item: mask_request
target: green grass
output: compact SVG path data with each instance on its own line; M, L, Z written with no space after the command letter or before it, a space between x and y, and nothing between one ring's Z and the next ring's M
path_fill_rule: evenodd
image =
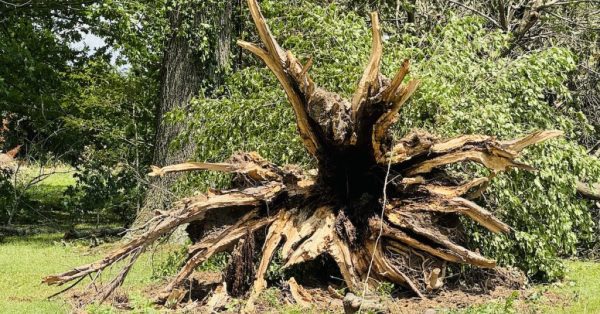
M0 245L0 307L4 313L66 313L70 311L68 305L60 299L51 301L44 299L57 289L51 288L41 284L41 279L45 275L62 271L78 264L92 261L96 256L86 256L84 251L54 243L60 240L60 234L45 234L22 238L6 238L5 243Z
M60 287L48 287L40 283L43 276L61 272L76 266L94 261L103 256L112 245L106 245L90 249L81 242L77 244L65 244L61 242L62 233L52 233L23 237L7 237L0 246L0 313L69 313L72 309L64 298L45 299L50 295L60 290ZM514 297L450 313L600 313L600 263L580 261L566 261L568 272L564 282L534 287L526 300L519 300ZM148 252L142 255L127 278L123 288L129 295L136 312L154 312L143 292L149 284L156 284L160 279L155 279L152 272L160 271L160 267L177 251L174 247L166 247L154 252ZM296 307L277 304L277 298L269 298L269 292L264 297L276 312L299 313L303 312ZM107 306L91 306L86 309L92 313L112 313L116 311ZM110 278L116 274L118 266L111 271L104 274L104 278ZM84 289L89 281L83 281L77 289Z
M52 224L56 225L70 220L70 212L65 208L64 195L65 191L71 186L75 186L76 180L74 177L75 171L73 168L66 166L58 166L54 168L44 168L34 165L18 167L18 171L11 177L11 182L16 182L7 203L0 203L0 206L7 206L14 215L11 223L16 225L23 224L34 225L38 226L42 224ZM9 219L7 214L3 219Z
M567 261L568 270L565 280L560 283L554 284L549 287L540 288L556 294L560 297L560 300L555 300L554 305L547 303L543 308L544 311L555 313L600 313L600 263L595 262L575 261ZM560 301L567 303L566 306L558 305L555 303L561 303Z
M69 186L75 185L76 181L73 175L75 170L67 167L61 167L56 169L56 172L51 174L43 180L39 182L26 191L27 196L32 200L45 204L49 206L58 207L62 206L63 194ZM23 178L22 182L26 182L30 180L38 174L37 170L33 168L25 168L21 175Z
M50 300L45 299L65 287L51 287L41 284L41 279L47 275L63 272L73 267L94 261L102 257L109 247L105 246L90 249L81 243L64 245L61 241L62 233L53 233L22 237L7 237L0 246L0 313L71 313L71 306L60 297ZM164 248L156 252L147 252L140 257L125 282L123 289L132 292L133 303L140 307L147 306L147 301L142 296L142 291L148 284L156 281L152 276L153 265L160 264L169 254L168 249ZM112 272L107 272L105 278L110 278L116 274L119 268L114 268ZM89 281L85 280L81 283L78 289L84 289Z
M567 268L567 273L563 281L546 285L539 285L532 288L524 299L519 299L517 293L513 293L512 295L505 299L467 308L462 310L451 311L447 313L459 314L493 314L516 313L578 313L585 314L600 313L600 263L596 262L582 261L570 261L565 261Z

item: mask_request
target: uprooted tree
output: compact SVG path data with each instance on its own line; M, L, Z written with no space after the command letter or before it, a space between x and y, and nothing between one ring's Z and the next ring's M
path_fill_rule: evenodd
M448 262L469 264L485 268L496 267L494 261L464 247L464 237L459 216L469 217L492 232L510 233L510 227L471 200L482 194L493 175L511 168L534 169L515 160L525 147L559 135L560 131L539 131L515 140L503 141L485 135L465 135L449 139L440 139L423 131L415 131L394 142L389 130L399 116L399 111L417 88L418 80L404 81L410 67L406 60L392 81L381 75L382 42L378 14L372 13L372 52L356 91L350 101L316 86L309 76L312 59L303 64L289 51L283 50L273 37L255 0L247 1L263 47L239 40L239 45L260 58L275 75L286 93L295 113L299 133L306 149L318 162L318 173L310 175L293 166L279 167L263 159L255 153L235 154L227 163L208 163L192 162L152 169L151 175L166 175L173 172L200 170L221 171L235 174L232 189L183 199L170 212L158 212L145 226L144 232L100 261L43 279L45 283L58 285L96 275L117 261L126 261L122 270L101 292L97 298L104 300L123 280L137 257L154 242L183 224L202 221L226 212L237 216L234 222L208 232L189 247L189 255L185 264L157 298L163 302L175 293L199 265L216 253L235 250L239 255L258 230L267 230L262 245L262 255L256 269L251 258L239 259L238 269L255 269L247 309L251 309L254 300L266 286L265 273L275 253L280 249L284 268L300 265L327 254L337 265L345 283L352 290L384 281L404 285L421 297L442 286L441 276ZM463 162L478 163L491 170L491 176L460 181L451 176L446 166Z

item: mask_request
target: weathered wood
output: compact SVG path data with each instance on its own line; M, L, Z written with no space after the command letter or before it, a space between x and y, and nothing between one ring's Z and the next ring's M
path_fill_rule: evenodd
M314 301L310 294L300 285L296 281L293 277L287 281L292 297L297 304L305 308L309 308L312 307Z
M538 131L517 139L509 141L505 141L501 142L502 146L507 148L518 153L528 146L535 144L554 138L561 136L564 134L562 131L556 130L548 130L544 131Z
M496 262L466 247L460 217L471 219L492 232L507 233L512 230L490 211L469 200L482 194L496 173L515 168L535 170L529 166L516 160L525 147L562 135L561 131L538 131L514 140L500 141L492 136L472 134L443 139L418 129L399 139L394 147L390 131L401 110L419 85L416 79L403 83L409 71L409 63L407 59L391 81L381 75L380 68L383 49L380 24L376 13L372 14L372 52L351 101L316 86L308 72L313 62L311 58L304 65L290 52L280 47L268 28L256 0L247 1L263 47L243 41L237 43L261 59L278 79L294 110L299 133L308 152L317 159L318 170L306 175L295 166L277 167L254 153L237 154L225 163L190 162L153 169L150 175L161 176L182 171L204 170L234 173L233 190L217 191L184 200L170 213L159 212L148 225L147 231L99 261L43 280L48 284L62 284L96 273L125 258L130 258L129 264L111 284L111 288L119 285L137 256L152 243L184 223L203 220L210 214L218 217L221 210L237 212L233 222L217 222L213 232L199 236L196 242L188 247L188 259L177 275L161 292L157 301L173 300L177 303L185 293L181 285L203 261L218 252L236 250L233 260L236 269L256 270L243 312L254 313L256 300L267 287L265 276L275 253L280 250L284 269L303 265L324 255L329 256L349 289L357 291L384 281L402 285L424 299L442 286L446 263L462 263L484 268L495 268ZM461 162L476 162L492 171L488 177L472 179L459 184L444 167ZM267 229L262 245L259 265L253 265L250 249L241 257L246 237L261 229ZM292 278L289 283L293 298L301 305L308 306L312 297ZM208 309L222 303L224 286L210 299ZM596 195L592 189L579 183L578 190L583 196Z
M253 180L262 181L281 181L280 170L263 159L256 153L248 153L234 156L233 155L231 163L217 163L195 162L188 162L164 167L160 168L155 166L151 166L151 172L147 175L152 176L163 176L170 173L189 171L204 170L235 173L246 175Z
M256 0L247 0L254 23L257 29L262 42L266 47L266 51L248 42L238 41L238 45L261 58L269 68L275 75L282 86L294 110L296 117L299 132L307 150L314 156L320 148L320 140L315 133L310 123L306 110L306 105L303 100L303 95L300 95L294 85L298 85L288 73L285 68L287 61L287 55L277 42L271 33L260 10L259 6Z
M431 172L433 169L447 165L467 161L479 163L491 170L497 172L505 171L511 168L518 168L529 171L533 171L536 170L532 167L523 163L518 162L506 157L495 155L486 148L482 150L478 148L469 150L450 153L431 159L427 160L408 169L406 173L409 176Z
M242 208L255 207L261 205L264 201L272 198L282 191L282 186L279 184L271 184L267 186L255 188L251 188L238 192L233 192L221 195L216 195L206 200L194 201L193 198L184 200L180 204L178 208L165 215L160 217L153 223L153 227L148 229L148 231L130 241L117 250L109 254L103 259L97 262L83 266L78 267L70 271L57 275L44 277L43 282L50 285L61 285L72 280L100 271L118 261L130 255L140 249L144 250L148 246L160 237L172 231L180 225L187 223L194 220L199 220L203 219L209 210L224 208Z
M409 71L409 65L410 63L408 59L405 59L402 64L400 69L394 77L392 81L388 87L383 91L382 98L383 102L391 102L396 96L400 91L399 89L405 77Z
M460 213L468 216L489 230L495 233L508 233L510 230L509 226L505 224L498 219L490 212L470 201L459 197L447 197L432 197L424 200L420 199L416 200L395 200L391 201L389 206L394 211L405 213L424 211L447 213Z
M399 229L390 227L389 225L383 222L382 235L385 237L404 243L404 245L426 252L443 259L447 261L458 263L465 263L465 259L458 254L446 249L435 248L429 245L423 243L409 236L405 233ZM372 230L378 230L379 226L382 222L378 219L371 219L369 223ZM394 247L394 244L389 245Z
M257 230L264 227L274 220L270 217L259 219L255 219L257 215L257 211L252 211L244 216L234 225L220 232L218 235L205 238L204 240L189 247L188 251L191 257L187 261L176 276L163 290L158 299L164 300L168 299L173 290L181 285L185 279L189 277L196 268L202 263L215 254L226 250L233 247L235 243L246 235L248 232L253 233Z
M578 181L576 185L576 189L579 194L586 198L594 200L600 200L600 183L590 184L579 181Z
M372 12L371 15L372 41L371 53L368 64L365 68L363 75L353 96L351 101L352 107L352 112L353 120L356 120L357 114L370 96L372 96L379 92L381 86L380 81L380 67L383 50L381 28L377 12Z
M511 159L499 163L511 164L512 159L518 157L520 152L528 146L556 137L561 136L564 132L556 130L540 131L534 132L524 137L509 141L497 141L494 137L481 135L464 135L447 140L441 140L425 132L413 132L407 135L398 142L387 154L386 159L382 159L380 162L386 163L390 161L395 164L404 162L426 154L432 155L434 157L449 155L454 156L459 153L463 153L470 149L485 152L492 155L494 157L477 157L478 153L463 154L465 159L478 159L473 161L483 162L486 159L494 159L495 156L506 159ZM448 159L454 159L457 157L442 157ZM449 163L459 162L457 161L451 161Z
M373 127L372 139L373 147L376 159L380 162L385 163L383 157L385 152L382 149L382 142L388 135L388 130L398 117L398 112L415 91L419 83L417 80L411 80L405 88L402 89L400 93L392 99L393 104L391 108L379 118Z
M408 230L426 238L431 241L451 251L461 257L464 263L466 263L485 268L492 268L496 265L495 261L486 258L475 252L469 250L460 245L457 244L452 241L445 235L436 230L422 227L420 224L413 220L407 219L409 217L403 216L396 212L388 212L386 217L390 223L398 227Z
M450 198L462 196L468 193L472 189L483 185L489 182L489 179L484 177L485 178L477 178L458 186L452 186L433 184L423 184L418 188L425 191L430 194Z
M202 313L215 313L218 309L226 306L229 299L229 296L227 292L227 286L224 282L215 289L210 297L206 303L202 308Z
M275 220L269 228L262 250L262 257L256 272L256 277L249 297L244 307L243 312L246 313L251 313L255 312L255 301L266 288L267 284L265 277L268 267L283 236L285 227L289 218L289 213L280 210Z

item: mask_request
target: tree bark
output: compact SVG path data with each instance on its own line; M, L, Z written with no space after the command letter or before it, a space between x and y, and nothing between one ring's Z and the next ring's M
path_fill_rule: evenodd
M153 165L166 165L184 162L193 156L196 146L193 138L187 138L178 149L170 149L171 144L188 126L186 122L171 123L165 122L165 115L174 110L190 111L190 101L197 96L201 88L205 87L209 92L223 82L223 72L229 63L232 47L232 36L237 23L234 19L235 7L240 4L235 1L226 1L222 3L213 3L190 1L181 2L173 1L167 14L171 31L165 46L161 70L160 97L156 107L156 133L154 142ZM178 176L160 177L152 180L145 197L142 208L138 212L133 226L137 227L144 224L152 215L154 211L168 209L174 198L170 188L177 181ZM193 47L200 41L195 36L202 38L202 25L211 25L210 33L217 36L210 38L208 47Z

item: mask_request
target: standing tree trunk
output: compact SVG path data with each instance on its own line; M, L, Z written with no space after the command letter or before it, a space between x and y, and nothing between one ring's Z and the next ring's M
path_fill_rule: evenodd
M187 127L186 121L174 123L165 121L165 114L175 110L182 110L187 113L190 109L190 102L204 87L209 92L223 82L223 74L230 61L233 29L237 29L233 14L238 3L234 1L225 1L221 3L214 3L210 1L175 1L169 4L171 8L167 13L171 32L165 46L161 70L160 97L156 107L156 121L157 125L154 145L153 164L170 164L184 162L193 156L196 146L193 139L189 138L182 142L182 147L170 149L171 144ZM170 189L178 177L176 176L158 178L152 181L144 199L143 206L138 213L133 226L138 227L144 224L152 215L155 210L166 210L172 202L173 194ZM208 37L208 46L203 46L199 44L204 36Z

